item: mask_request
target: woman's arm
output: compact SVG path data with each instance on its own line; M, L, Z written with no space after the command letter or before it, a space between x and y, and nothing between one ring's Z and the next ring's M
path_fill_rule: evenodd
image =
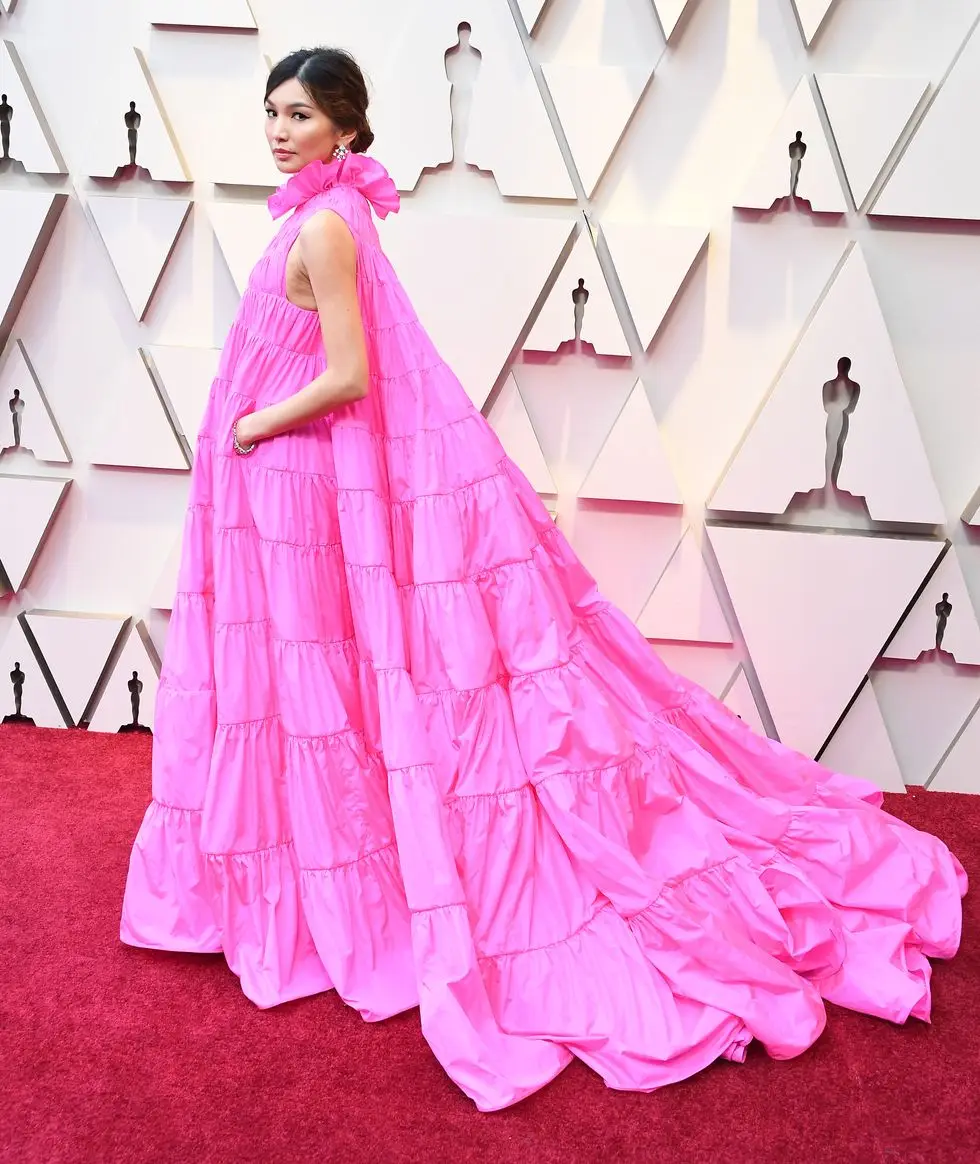
M368 369L366 345L356 288L356 246L348 227L341 217L331 210L315 214L301 229L298 238L298 253L317 306L324 348L328 355L329 366L320 376L287 399L242 417L237 426L238 442L244 446L277 435L323 416L341 406L365 397L368 389Z

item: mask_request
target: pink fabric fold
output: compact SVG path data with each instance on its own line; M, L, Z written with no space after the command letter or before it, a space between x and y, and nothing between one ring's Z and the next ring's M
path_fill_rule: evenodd
M400 196L394 183L382 165L368 155L351 153L344 158L327 162L318 160L311 162L293 176L268 199L270 214L276 219L336 185L347 185L358 191L369 203L377 216L383 219L390 213L396 213L400 206Z

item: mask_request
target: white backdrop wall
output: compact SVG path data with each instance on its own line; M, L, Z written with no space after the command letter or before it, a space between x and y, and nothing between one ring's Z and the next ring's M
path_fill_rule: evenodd
M263 202L279 179L265 152L261 98L267 62L300 45L325 42L351 47L371 77L375 149L403 191L403 213L381 225L384 242L437 343L602 584L671 664L709 687L763 732L894 790L913 783L980 794L980 515L980 164L969 137L980 113L980 0L172 0L106 0L96 5L23 0L0 18L0 88L8 96L11 161L0 162L0 582L0 712L14 710L8 671L24 671L23 712L41 724L113 731L131 719L127 681L135 669L144 683L140 719L150 726L195 433L214 363L251 263L272 231ZM838 473L827 486L827 448L839 449L841 409L852 402ZM792 199L790 144L799 130L806 147ZM125 116L133 101L140 116L133 169Z

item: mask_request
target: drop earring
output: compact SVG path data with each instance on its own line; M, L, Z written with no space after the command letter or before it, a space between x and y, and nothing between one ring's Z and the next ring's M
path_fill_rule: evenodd
M342 160L347 157L350 151L346 145L340 142L335 148L333 152L333 158L336 160Z

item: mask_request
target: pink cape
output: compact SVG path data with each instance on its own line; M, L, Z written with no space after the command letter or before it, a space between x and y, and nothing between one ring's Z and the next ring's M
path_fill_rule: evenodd
M262 1008L331 988L370 1021L419 1005L424 1035L450 1077L483 1110L505 1107L541 1087L577 1055L614 1088L650 1090L690 1075L720 1057L739 1061L754 1037L775 1057L795 1056L813 1043L825 1025L824 999L897 1022L930 1016L930 958L950 958L958 947L966 875L944 844L880 811L881 793L757 735L705 691L666 668L627 617L605 600L528 483L433 347L379 244L372 214L397 210L398 192L378 162L353 154L343 162L310 164L269 201L274 215L294 210L255 268L225 347L197 444L178 586L156 708L152 798L132 851L120 931L124 942L155 949L223 952L247 996ZM344 218L358 246L358 291L372 371L368 398L259 446L248 459L233 455L229 427L241 412L287 398L325 368L318 317L286 300L285 260L303 222L326 209Z

